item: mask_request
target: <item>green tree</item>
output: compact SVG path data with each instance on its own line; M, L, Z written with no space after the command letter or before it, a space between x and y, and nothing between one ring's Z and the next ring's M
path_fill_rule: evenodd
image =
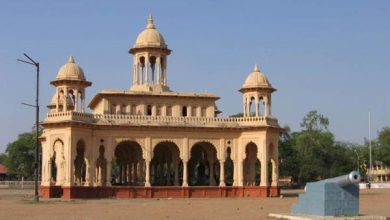
M1 155L0 153L0 164L4 164L6 158L6 154L2 153Z
M390 165L390 127L385 127L379 132L378 139L378 148L375 155L376 156L376 160L381 161L387 165Z
M7 148L5 153L6 155L4 163L7 168L8 174L16 176L18 178L24 177L28 179L32 179L34 172L34 163L35 141L35 133L23 133L18 136L17 140L7 145Z
M303 183L332 177L345 174L353 170L356 170L356 157L354 156L353 145L341 142L336 142L332 133L328 131L329 119L315 110L308 113L303 119L301 125L303 131L294 133L291 135L292 139L291 140L293 147L296 151L297 156L298 172L297 174L299 182Z
M327 130L327 129L329 125L329 119L323 115L318 113L317 110L310 110L304 117L301 124L300 124L303 129L309 131L318 131Z
M282 131L280 135L279 142L279 154L280 168L279 166L281 176L291 176L295 182L298 178L297 172L299 171L297 153L296 149L292 147L292 139L290 129L288 126L285 126Z

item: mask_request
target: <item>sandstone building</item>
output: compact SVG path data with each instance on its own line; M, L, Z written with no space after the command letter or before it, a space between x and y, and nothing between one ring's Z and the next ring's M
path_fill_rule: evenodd
M88 81L82 69L71 56L66 64L61 67L56 77L51 83L55 88L54 96L48 106L49 111L42 124L44 131L41 137L42 145L42 170L41 193L44 197L89 198L115 197L119 198L158 197L201 197L278 196L278 144L280 129L277 119L271 114L271 95L275 90L257 65L241 86L243 117L220 118L215 102L220 98L210 93L187 93L171 91L168 84L168 57L171 52L162 36L155 26L153 19L149 17L146 28L137 37L135 43L129 52L133 57L133 80L129 90L104 90L96 94L89 103L91 113L87 113L85 99L86 89L93 84Z

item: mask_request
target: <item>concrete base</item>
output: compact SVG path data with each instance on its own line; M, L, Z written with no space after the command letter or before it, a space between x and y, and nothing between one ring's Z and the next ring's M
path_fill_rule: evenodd
M44 198L59 198L68 199L79 198L83 199L102 198L117 198L121 199L136 198L201 198L208 197L212 198L221 197L276 197L280 196L280 191L279 187L227 187L229 186L221 187L217 186L183 187L174 186L168 187L155 186L149 187L125 186L100 187L84 186L58 187L60 186L40 186L41 196Z
M309 215L289 214L291 213L285 214L279 214L271 213L267 216L272 217L278 219L297 220L385 220L388 218L385 216L376 216L370 215L352 216L341 216L337 217L331 216L321 216Z

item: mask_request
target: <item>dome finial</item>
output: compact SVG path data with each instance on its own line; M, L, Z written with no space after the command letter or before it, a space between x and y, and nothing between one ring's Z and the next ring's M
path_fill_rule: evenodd
M73 56L71 55L68 59L68 63L75 63L75 60Z
M147 27L145 28L151 29L155 29L154 21L152 15L150 14L148 18Z
M253 72L260 72L259 65L257 64L255 64Z

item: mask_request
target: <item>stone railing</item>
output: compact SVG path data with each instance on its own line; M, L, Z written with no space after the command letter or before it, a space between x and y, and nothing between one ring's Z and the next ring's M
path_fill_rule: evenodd
M383 167L382 169L378 167L371 170L371 172L372 175L390 175L390 168L386 167Z
M68 111L70 112L53 113L49 113L44 121L46 123L69 121L74 121L104 125L134 125L157 126L170 126L193 127L241 127L264 126L278 126L277 119L272 117L246 117L224 118L217 117L213 118L209 117L183 117L161 116L128 115L122 114L95 114L74 112Z
M70 111L66 111L68 112L50 113L48 113L46 118L44 121L44 123L56 122L75 121L89 123L93 123L94 121L94 115L89 113L85 113Z

